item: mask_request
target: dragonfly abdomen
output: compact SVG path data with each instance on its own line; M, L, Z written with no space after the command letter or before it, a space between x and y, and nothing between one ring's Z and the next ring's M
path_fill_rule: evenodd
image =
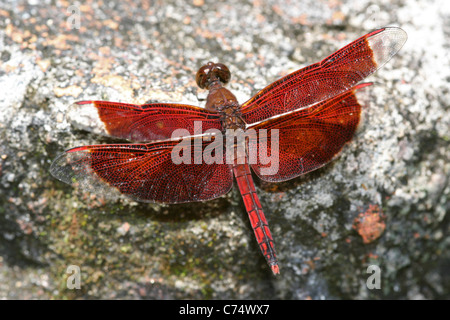
M278 260L277 259L273 239L266 219L256 192L253 180L247 160L242 165L237 160L233 167L234 174L241 194L243 198L244 204L246 209L259 246L267 262L271 268L274 274L279 274Z

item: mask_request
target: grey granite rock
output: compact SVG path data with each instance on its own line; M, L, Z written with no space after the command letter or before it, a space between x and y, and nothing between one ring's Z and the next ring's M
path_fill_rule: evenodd
M181 1L171 0L152 4L124 1L93 2L69 8L69 2L31 1L0 3L0 291L0 298L36 299L55 298L100 298L165 299L169 298L220 299L379 299L384 298L417 299L449 298L449 179L450 23L449 6L440 1L350 1L346 2L290 1ZM179 102L201 105L206 92L196 88L194 76L198 68L209 60L219 61L231 68L232 80L229 87L242 103L265 86L285 74L320 60L349 42L372 30L387 25L400 25L408 34L409 40L399 53L369 80L376 83L369 91L365 125L338 159L320 170L282 184L257 183L257 189L279 253L281 274L274 278L259 251L237 189L215 201L170 206L142 204L122 199L112 200L78 191L52 178L48 170L52 160L65 149L80 145L111 142L106 138L73 129L64 117L67 107L76 100L97 99L138 103L149 101ZM79 266L81 271L81 290L67 289L69 265ZM379 266L381 289L368 289L369 265Z

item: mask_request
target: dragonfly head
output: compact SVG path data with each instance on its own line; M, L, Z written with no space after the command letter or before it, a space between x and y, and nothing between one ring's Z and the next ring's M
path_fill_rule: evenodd
M219 82L223 85L225 85L229 82L231 75L230 71L225 65L220 63L208 62L207 64L201 67L198 71L196 75L196 81L198 86L203 89L209 89L211 85Z

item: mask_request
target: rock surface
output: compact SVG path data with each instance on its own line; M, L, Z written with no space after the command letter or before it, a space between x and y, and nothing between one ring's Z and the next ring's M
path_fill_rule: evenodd
M350 1L346 2L288 1L180 1L174 0L152 3L122 1L90 2L74 7L67 1L30 1L0 3L0 298L37 299L53 298L210 299L378 299L382 298L421 299L449 298L449 260L450 78L450 9L443 1ZM168 206L137 203L123 199L113 200L75 190L51 177L48 170L52 160L65 149L79 145L107 143L111 140L73 129L65 118L65 110L73 101L91 99L138 103L149 101L180 102L201 105L207 93L197 88L194 79L197 69L209 60L219 61L231 68L232 80L229 87L242 103L265 86L283 75L320 60L349 42L372 30L387 25L401 26L410 37L401 51L369 80L377 83L370 90L365 125L339 158L324 168L300 178L281 184L257 183L257 188L279 252L281 275L274 278L259 251L237 188L224 197L210 202ZM80 266L81 290L67 289L69 265ZM371 265L377 266L380 273L380 290L367 287Z

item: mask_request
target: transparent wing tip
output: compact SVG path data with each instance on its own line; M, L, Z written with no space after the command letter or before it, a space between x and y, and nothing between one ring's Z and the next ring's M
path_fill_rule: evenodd
M377 68L379 68L385 64L388 61L400 50L407 40L407 33L403 29L396 27L387 27L380 30L371 36L367 38L368 45L372 49L373 55Z

